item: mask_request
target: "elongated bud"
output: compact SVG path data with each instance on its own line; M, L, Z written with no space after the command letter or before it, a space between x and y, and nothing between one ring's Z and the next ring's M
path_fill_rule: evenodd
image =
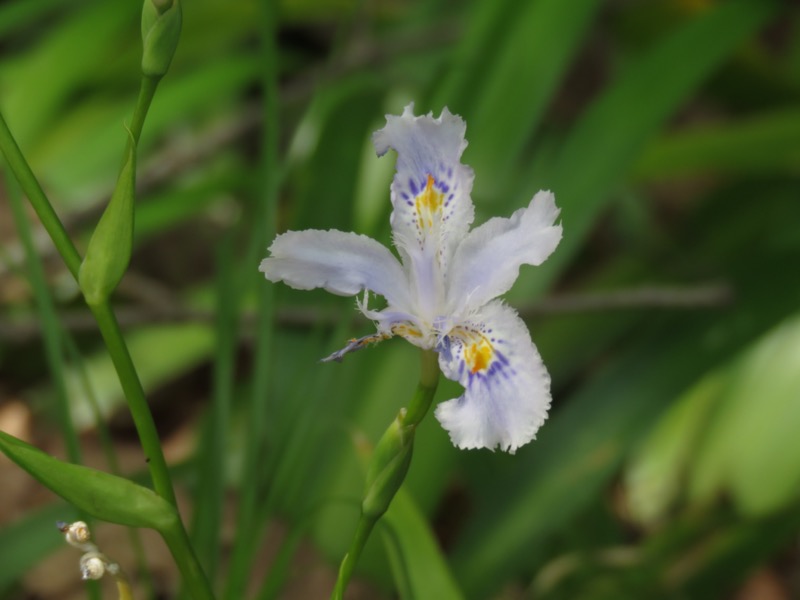
M145 0L142 12L142 36L143 44L142 71L145 76L159 78L166 73L173 57L179 40L182 22L182 12L179 0Z
M384 433L375 448L368 468L364 498L362 502L362 512L365 516L376 519L384 514L404 479L408 470L412 455L415 426L404 426L405 409L402 409L397 417Z
M162 14L172 7L173 3L173 0L152 0L152 3L156 9L159 15Z
M129 264L133 243L136 147L132 139L126 161L122 169L113 194L90 240L85 258L79 270L79 284L88 304L94 305L108 298L122 278Z

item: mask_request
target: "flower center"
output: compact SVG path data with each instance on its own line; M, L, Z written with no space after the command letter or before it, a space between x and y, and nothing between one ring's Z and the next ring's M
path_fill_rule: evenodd
M478 340L473 341L466 346L464 352L464 359L472 374L486 369L491 361L494 353L492 345L487 341L485 337L481 336Z

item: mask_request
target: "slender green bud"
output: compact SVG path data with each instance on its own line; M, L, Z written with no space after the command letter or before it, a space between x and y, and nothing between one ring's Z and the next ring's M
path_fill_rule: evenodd
M364 498L362 502L362 512L366 517L377 519L385 513L403 481L409 468L412 455L415 426L406 426L402 424L405 417L405 409L402 409L396 418L384 433L375 448L368 468Z
M173 3L173 0L152 0L152 3L155 7L159 15L162 14L172 7Z
M91 237L85 257L79 271L79 285L88 304L95 305L107 299L119 283L128 267L132 250L133 240L136 157L136 147L131 139L126 161L122 169L113 194Z
M159 78L166 73L173 57L179 40L182 22L182 13L180 0L145 0L142 12L142 36L143 44L142 71L145 76Z
M22 441L0 430L0 451L44 485L79 509L99 519L133 527L146 527L162 531L174 526L177 514L173 506L154 492L127 479L83 466L61 461Z

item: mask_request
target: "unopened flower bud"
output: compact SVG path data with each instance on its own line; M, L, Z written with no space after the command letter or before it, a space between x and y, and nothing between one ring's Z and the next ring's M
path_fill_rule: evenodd
M398 416L384 433L375 448L367 473L365 494L362 503L362 511L364 515L377 519L387 510L390 503L405 478L412 455L415 426L404 426L405 409L402 409Z
M142 71L145 76L159 78L166 73L176 50L180 34L182 19L180 0L145 0L142 13L142 36L143 44Z
M87 303L91 306L106 300L119 283L128 267L133 244L136 154L135 144L131 143L126 161L122 169L114 192L90 239L86 254L79 271L79 284Z
M173 4L173 0L151 0L153 5L158 13L158 14L162 14L168 10Z

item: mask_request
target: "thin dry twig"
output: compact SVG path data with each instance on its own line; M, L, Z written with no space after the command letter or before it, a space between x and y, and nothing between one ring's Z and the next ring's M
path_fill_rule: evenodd
M551 296L531 304L517 307L523 318L629 310L684 310L717 309L733 304L734 296L732 288L725 283L712 283L693 287L648 287L601 292L561 294ZM215 317L211 311L189 309L176 301L159 303L150 302L127 307L122 305L116 310L121 327L128 329L157 324L195 322L211 323ZM278 311L276 319L279 326L290 328L334 327L339 317L337 313L309 308L284 308ZM0 319L0 338L12 342L24 342L38 338L41 334L40 323L33 317L13 319L7 317ZM85 310L74 309L60 313L62 326L71 333L84 333L94 331L95 323L91 314ZM242 319L243 332L252 330L256 315L246 312ZM363 318L354 313L353 325L363 322Z

